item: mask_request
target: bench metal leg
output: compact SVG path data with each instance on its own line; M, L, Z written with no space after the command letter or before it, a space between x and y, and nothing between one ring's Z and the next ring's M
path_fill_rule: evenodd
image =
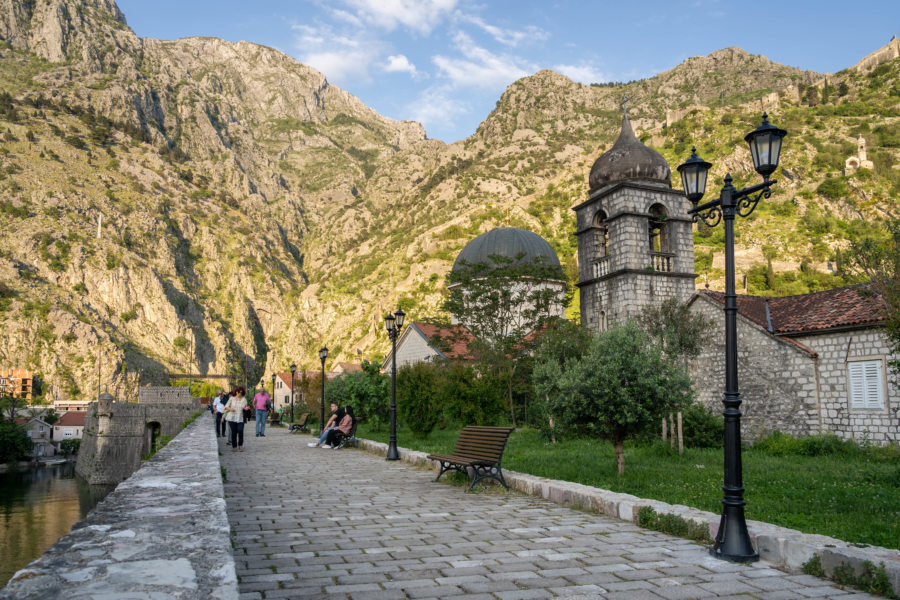
M493 466L477 465L473 467L473 479L467 491L471 491L475 484L482 479L491 478L496 480L504 486L504 488L508 490L509 488L503 477L502 472L499 466Z

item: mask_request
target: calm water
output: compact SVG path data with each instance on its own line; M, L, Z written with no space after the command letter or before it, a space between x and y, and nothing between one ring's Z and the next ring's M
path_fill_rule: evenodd
M71 530L72 526L82 519L114 486L90 486L74 474L74 462L58 465L0 473L0 567L0 587L4 586L14 573L38 557L60 538Z

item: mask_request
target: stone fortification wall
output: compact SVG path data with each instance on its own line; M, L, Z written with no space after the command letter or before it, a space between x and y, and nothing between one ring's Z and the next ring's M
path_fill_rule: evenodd
M76 464L76 473L92 484L116 484L127 478L141 466L141 457L149 454L155 436L178 435L183 422L199 409L192 401L175 404L140 404L121 402L112 402L105 405L101 402L88 405L83 436Z
M239 597L216 440L211 415L205 412L132 476L120 484L83 520L39 558L15 574L0 594L0 599L77 598L211 598L231 600Z
M142 404L146 403L159 404L173 404L178 403L191 402L192 398L188 387L154 386L146 386L138 389L138 403Z

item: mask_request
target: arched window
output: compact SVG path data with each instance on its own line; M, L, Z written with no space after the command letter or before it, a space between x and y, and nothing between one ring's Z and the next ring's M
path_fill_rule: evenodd
M652 253L667 253L670 251L669 242L668 228L666 223L667 215L665 207L660 204L654 204L650 209L650 217L648 222L650 251Z
M601 210L595 214L594 221L592 225L594 249L596 258L602 258L608 256L609 246L609 230L606 222L607 216L605 212Z

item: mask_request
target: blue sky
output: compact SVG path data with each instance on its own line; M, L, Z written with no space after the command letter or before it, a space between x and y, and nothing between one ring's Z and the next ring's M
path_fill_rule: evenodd
M330 82L350 92L386 117L422 121L430 137L450 142L472 135L510 83L543 68L555 69L582 83L637 80L674 67L688 57L703 55L724 47L737 46L780 63L821 72L834 72L847 67L900 33L900 0L880 0L851 2L791 0L749 2L745 0L581 1L358 0L117 0L130 25L139 36L171 40L191 36L215 36L231 41L245 40L273 47L323 72Z

